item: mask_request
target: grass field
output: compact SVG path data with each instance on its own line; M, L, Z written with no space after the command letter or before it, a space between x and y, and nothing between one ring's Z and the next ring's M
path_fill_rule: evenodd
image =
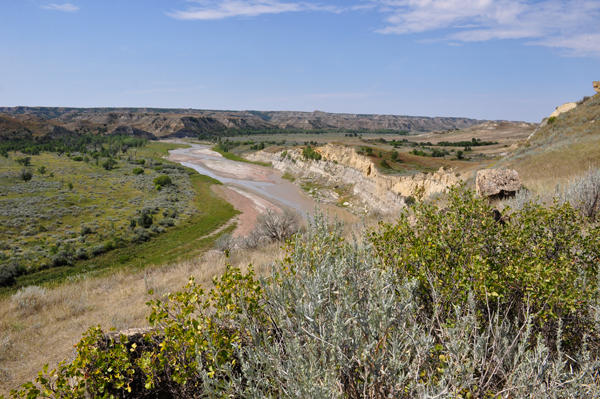
M227 152L222 150L217 146L215 146L210 149L220 154L225 158L229 160L248 163L255 164L268 167L272 165L266 163L253 161L250 161L234 153L227 151Z
M20 287L33 284L49 284L75 278L83 274L97 274L102 271L125 267L139 267L191 257L211 245L218 236L204 237L224 224L237 213L233 207L211 191L210 186L219 182L188 169L162 160L162 156L181 145L161 143L149 143L146 147L129 149L129 154L120 157L114 170L106 170L94 162L77 162L70 158L47 153L32 157L31 166L26 167L33 172L33 179L26 182L19 179L21 167L12 159L0 158L0 193L0 266L18 265L21 274L10 287L0 287L0 293L11 293ZM172 184L157 191L152 179L165 174L173 180ZM151 215L152 225L142 227L139 222L143 212ZM42 174L36 171L42 166L46 166L46 173ZM134 168L142 168L143 174L133 174Z

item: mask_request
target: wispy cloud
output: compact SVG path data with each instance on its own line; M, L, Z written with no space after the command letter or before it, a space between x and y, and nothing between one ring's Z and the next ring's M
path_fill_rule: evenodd
M276 14L289 12L310 11L324 11L338 13L344 11L340 7L302 2L282 2L278 0L225 0L221 1L209 0L194 0L200 5L191 7L185 10L180 10L169 12L166 14L176 19L187 20L215 20L236 17L254 17L265 14Z
M406 34L446 29L452 31L442 36L444 40L467 42L484 41L498 39L531 39L527 44L544 46L564 49L568 55L585 56L600 56L600 23L600 3L596 0L368 0L378 7L379 11L388 15L385 19L388 25L376 31L383 34Z
M311 94L305 95L306 98L315 99L357 99L378 96L386 95L388 93L378 92L335 92L333 93L327 93Z
M41 7L44 9L52 10L56 10L66 12L76 12L80 10L80 7L69 3L64 3L66 4L54 4L42 5Z

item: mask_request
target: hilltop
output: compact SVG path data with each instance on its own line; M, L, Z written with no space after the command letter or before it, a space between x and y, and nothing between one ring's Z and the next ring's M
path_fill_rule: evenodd
M131 108L73 108L51 107L0 107L0 117L6 122L0 122L0 134L16 130L30 130L35 133L42 134L58 127L63 128L75 133L84 132L111 133L116 129L125 127L136 129L137 136L164 138L172 138L197 137L207 139L231 135L294 132L352 131L361 132L412 133L442 130L453 130L467 128L487 121L457 117L432 117L397 115L352 114L332 113L318 111L310 112L280 111L226 111L183 109Z

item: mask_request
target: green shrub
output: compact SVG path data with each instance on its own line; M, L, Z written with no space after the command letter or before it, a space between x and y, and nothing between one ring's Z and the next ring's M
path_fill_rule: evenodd
M555 116L551 116L553 117L549 117L547 121L548 121L548 124L552 124L556 121L557 117Z
M32 179L33 175L29 170L23 169L20 174L20 176L21 180L26 181L26 182Z
M85 159L81 156L75 156L71 158L73 161L80 162L84 160Z
M379 164L381 168L386 169L391 169L391 167L387 162L386 160L381 160Z
M157 177L153 180L154 185L157 186L163 186L161 187L167 186L172 184L172 182L170 176L166 175L162 175Z
M132 171L133 174L136 175L144 174L144 169L137 167L139 168L134 168Z
M305 160L313 160L318 161L322 159L322 158L321 154L315 151L312 147L308 146L303 149L302 154Z
M117 164L117 163L114 159L110 158L108 160L103 163L102 162L102 167L106 170L112 170Z
M592 334L589 347L583 337L579 344L581 351L565 351L569 318L557 330L556 341L546 341L535 333L532 319L541 315L526 307L525 320L506 318L506 312L479 308L476 291L465 292L466 300L459 296L450 310L446 308L449 299L436 281L436 268L448 259L431 259L437 245L444 247L443 236L448 235L456 250L451 256L459 257L466 250L465 261L473 251L466 246L475 242L472 238L490 230L485 217L461 215L460 210L477 210L483 205L466 193L454 192L454 205L431 221L425 219L428 204L418 203L415 212L424 245L405 260L411 265L423 257L423 268L429 267L428 285L420 282L421 276L402 276L397 263L382 262L369 240L349 242L342 237L343 225L330 222L317 211L305 235L297 235L287 248L287 257L268 277L257 281L250 267L246 274L228 264L223 275L213 280L214 288L207 292L191 278L188 286L164 299L150 301L149 325L154 329L143 336L106 335L99 327L89 329L77 346L74 362L61 362L55 371L43 370L35 382L26 384L12 397L36 397L43 391L50 398L118 397L297 398L475 398L500 397L508 391L513 398L572 397L598 397L600 390L597 381L600 364L596 342L599 323L578 335ZM487 304L498 309L511 304L511 298L492 297ZM414 236L407 237L402 218L396 226L411 252ZM495 235L475 250L485 250L485 245L498 248L504 244ZM543 240L526 241L517 247L535 252ZM379 233L371 232L372 241L379 247ZM438 222L441 231L434 236L431 224ZM402 256L402 249L389 245L393 254ZM464 226L461 231L447 232L450 226ZM461 235L466 239L464 245L454 239ZM582 245L573 239L574 248ZM566 211L558 208L549 213Z
M153 216L147 213L141 213L137 220L138 225L144 228L149 228L153 223Z
M24 157L22 158L16 158L15 161L16 162L21 165L24 166L28 166L30 165L31 157Z
M597 260L600 256L600 228L587 228L583 218L568 204L546 208L538 204L527 203L522 209L511 214L509 224L498 223L491 217L492 209L485 199L476 199L472 192L460 186L451 190L448 204L442 213L435 205L420 201L411 208L414 213L413 220L404 212L396 224L382 223L378 232L373 232L371 238L376 252L382 260L384 267L393 269L403 278L416 278L420 282L424 303L431 303L433 294L444 299L446 309L466 303L471 292L484 314L488 312L487 300L497 301L498 310L523 320L523 307L526 303L529 310L538 315L534 320L540 327L549 319L570 318L572 322L591 304L596 290Z
M159 171L163 170L163 167L161 166L157 166L153 168L155 171Z

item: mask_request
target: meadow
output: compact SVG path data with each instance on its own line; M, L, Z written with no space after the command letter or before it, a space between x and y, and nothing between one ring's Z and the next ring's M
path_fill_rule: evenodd
M141 267L193 256L211 245L216 237L207 235L223 225L236 214L234 208L211 191L210 186L219 182L184 167L164 161L161 157L181 145L161 143L149 143L144 147L134 148L114 159L115 165L108 170L102 166L105 161L101 158L97 161L82 154L43 153L31 157L28 167L18 163L22 154L0 158L0 251L0 267L5 280L0 282L0 293L10 293L28 284L56 283L85 274L97 274L104 270L125 267ZM158 188L154 181L158 176L168 176L172 183ZM32 180L25 181L20 177L24 170L32 172Z

